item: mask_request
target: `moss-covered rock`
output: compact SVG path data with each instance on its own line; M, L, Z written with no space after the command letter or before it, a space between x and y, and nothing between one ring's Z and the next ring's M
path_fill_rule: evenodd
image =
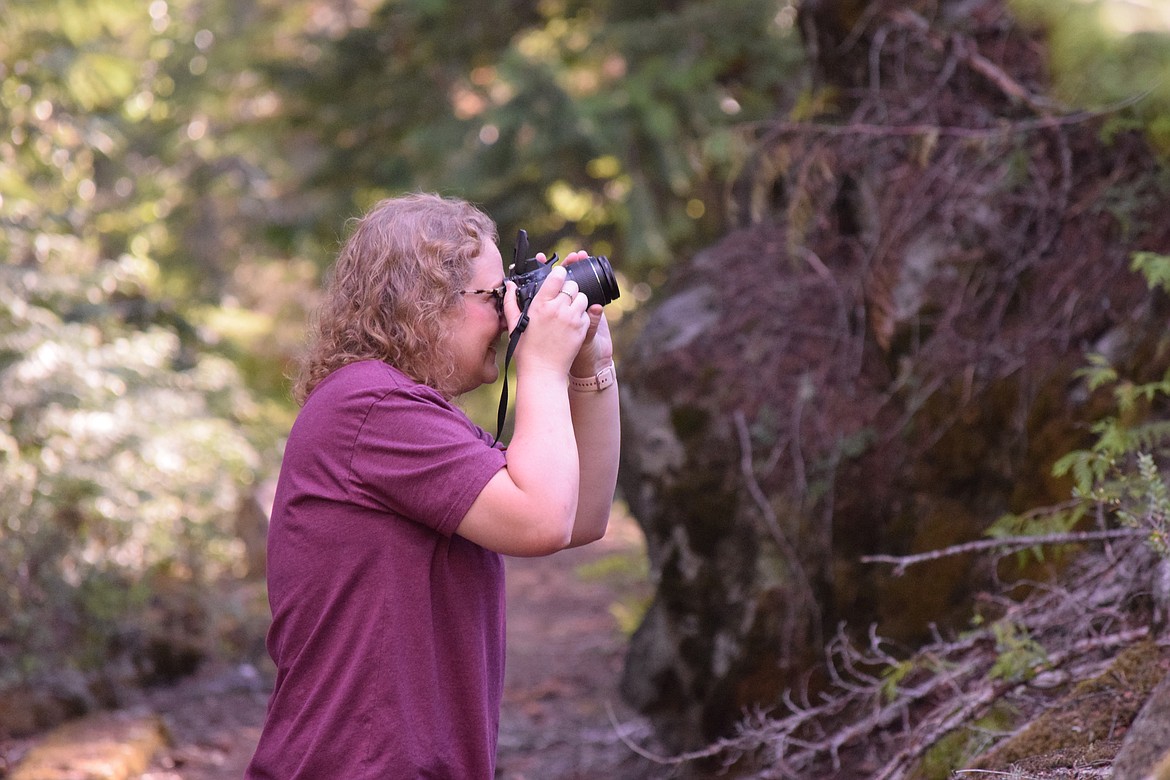
M1090 762L1113 758L1120 748L1123 737L1153 690L1165 676L1170 653L1151 639L1124 649L1103 673L1091 679L1076 682L1066 694L1058 699L1031 722L1011 729L1018 732L968 764L968 769L988 771L1051 768L1071 765L1069 761Z

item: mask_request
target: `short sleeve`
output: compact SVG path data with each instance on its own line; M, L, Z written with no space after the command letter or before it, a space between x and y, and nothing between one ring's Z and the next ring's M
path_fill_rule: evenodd
M357 502L387 510L449 536L453 533L485 485L506 463L504 453L490 444L485 433L462 412L429 388L414 386L392 390L371 405L355 442L350 466L351 494Z

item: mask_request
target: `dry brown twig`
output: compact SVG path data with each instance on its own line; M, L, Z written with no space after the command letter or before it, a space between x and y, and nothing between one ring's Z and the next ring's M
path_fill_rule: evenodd
M955 33L950 36L952 44L962 62L994 84L1005 95L1026 105L1038 114L1046 115L1057 108L1056 104L1040 95L1033 94L1001 68L979 53L977 44L968 37ZM941 35L932 30L929 22L920 15L909 9L894 10L890 15L892 21L915 31L924 36L931 47L938 51L946 49L946 41Z
M1142 537L1146 534L1142 530L1125 528L1099 531L1069 532L1027 536L1017 536L973 541L923 553L904 556L898 556L879 554L863 556L859 559L865 563L885 563L896 564L893 575L901 576L909 566L956 555L997 550L1013 551L1042 546L1076 544Z

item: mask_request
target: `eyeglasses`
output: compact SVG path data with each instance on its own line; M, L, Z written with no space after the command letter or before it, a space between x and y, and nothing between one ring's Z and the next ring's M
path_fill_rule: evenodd
M462 295L471 294L485 294L491 296L494 300L497 311L501 314L503 313L503 304L506 291L506 286L502 284L495 288L488 289L468 290L459 291Z

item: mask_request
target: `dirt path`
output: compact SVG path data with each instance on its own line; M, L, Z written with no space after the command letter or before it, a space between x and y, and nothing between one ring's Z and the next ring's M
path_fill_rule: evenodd
M618 686L626 639L621 624L630 623L651 592L645 576L644 543L635 523L626 516L615 516L606 538L596 544L545 558L507 560L507 578L509 623L506 685L502 716L497 777L503 780L645 780L670 774L637 755L621 739L613 724L621 723L622 733L644 743L649 733L648 725L621 703ZM267 696L266 684L248 667L219 673L150 695L151 707L163 716L171 743L139 780L240 780L258 737Z
M651 593L645 578L644 540L632 519L615 516L607 536L598 543L545 558L508 560L508 656L497 773L502 780L647 780L656 766L638 756L621 740L614 723L640 743L648 736L648 725L622 703L618 688L626 642L621 623L633 620Z

